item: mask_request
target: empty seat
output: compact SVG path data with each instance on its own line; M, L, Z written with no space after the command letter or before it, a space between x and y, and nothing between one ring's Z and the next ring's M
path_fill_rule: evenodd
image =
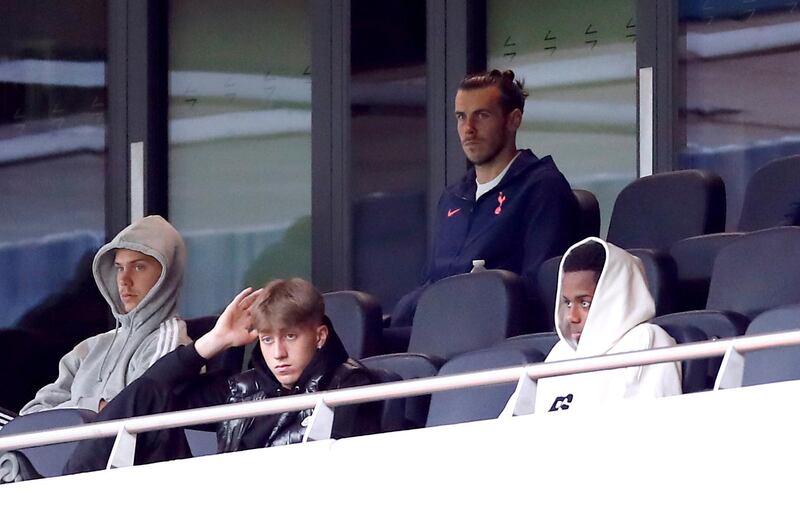
M403 380L415 379L436 376L443 360L420 354L406 353L397 353L370 357L360 361L371 370L380 370L395 374ZM427 418L430 395L409 398L405 399L405 420L402 424L402 428L420 428L424 426Z
M439 392L432 395L426 426L434 426L495 418L499 416L516 387L515 382L501 385L491 385ZM502 342L490 348L457 355L444 364L438 374L440 376L520 366L543 361L557 339L557 335L550 333L523 336Z
M581 213L581 219L579 227L579 239L595 236L599 236L600 232L601 218L599 204L595 195L591 191L580 189L574 189L573 192L578 202Z
M406 291L413 289L419 284L420 274L425 263L426 245L427 203L425 194L421 192L375 192L353 202L353 247L354 288L367 291L380 299L383 310L389 312ZM391 269L391 278L387 278L387 269Z
M624 249L637 248L666 249L679 239L723 231L725 223L725 189L721 178L714 174L697 170L685 170L652 175L635 180L623 189L615 201L607 237L608 241Z
M678 241L669 248L669 254L675 263L676 275L676 286L674 290L675 311L684 311L704 309L707 303L709 287L715 259L720 250L744 234L738 233L718 233L687 238Z
M800 303L800 274L797 270L797 263L800 259L800 227L788 226L754 232L743 235L721 248L715 260L705 310L681 312L659 317L656 322L662 324L695 326L704 332L708 339L725 338L743 335L752 319L766 310L785 305ZM721 358L708 359L708 387L712 386Z
M698 360L687 360L682 362L682 393L688 393L699 392L707 389L711 373L708 359L700 359ZM694 326L678 324L671 324L655 319L654 323L662 327L679 344L700 342L708 340L706 333Z
M412 326L408 351L446 359L461 353L488 347L507 338L527 331L528 304L522 279L516 274L503 270L487 270L478 272L447 277L429 286L420 297Z
M743 381L744 386L800 379L800 345L791 345L745 353L745 363ZM800 303L768 310L757 316L748 327L746 334L751 335L800 329Z
M380 353L382 322L382 310L380 305L374 297L363 292L355 291L337 291L323 294L326 312L349 355L355 359L359 359Z
M738 231L752 231L779 226L800 224L800 155L794 155L769 162L754 173L746 188L742 210L738 226Z

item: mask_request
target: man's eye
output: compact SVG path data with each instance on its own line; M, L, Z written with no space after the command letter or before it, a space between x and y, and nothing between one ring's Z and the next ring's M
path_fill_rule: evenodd
M273 340L272 337L262 337L261 340L264 344L271 344Z
M297 335L292 333L286 335L286 339L292 341L296 339L297 337Z
M589 301L583 301L581 304L582 307L587 309L591 306L591 302Z

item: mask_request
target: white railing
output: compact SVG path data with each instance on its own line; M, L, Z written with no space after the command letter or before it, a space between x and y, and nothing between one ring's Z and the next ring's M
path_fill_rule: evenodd
M725 356L717 381L717 387L726 388L741 386L743 367L743 353L800 343L800 330L681 345L656 349L477 372L402 381L236 404L231 404L68 427L45 431L24 433L0 438L0 452L71 441L118 436L108 466L126 466L132 464L136 433L217 422L225 420L266 415L315 408L314 415L306 434L306 441L329 438L333 416L332 409L339 406L414 396L471 387L518 382L518 387L504 412L504 416L530 413L535 394L535 381L541 378L579 373L721 356Z

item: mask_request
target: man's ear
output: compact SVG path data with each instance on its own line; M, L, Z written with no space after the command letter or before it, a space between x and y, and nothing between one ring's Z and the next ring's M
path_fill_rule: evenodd
M317 328L316 333L316 345L317 349L321 349L325 344L327 340L329 332L328 328L324 323Z
M506 124L510 132L516 133L521 125L522 119L522 111L518 108L516 108L510 112L507 117Z

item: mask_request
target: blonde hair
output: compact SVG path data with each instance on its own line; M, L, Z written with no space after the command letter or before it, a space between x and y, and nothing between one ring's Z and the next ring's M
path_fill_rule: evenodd
M272 280L263 287L259 301L251 307L255 328L260 331L266 331L275 329L293 327L298 325L313 326L318 326L322 324L325 313L324 301L319 291L309 282L300 278Z

